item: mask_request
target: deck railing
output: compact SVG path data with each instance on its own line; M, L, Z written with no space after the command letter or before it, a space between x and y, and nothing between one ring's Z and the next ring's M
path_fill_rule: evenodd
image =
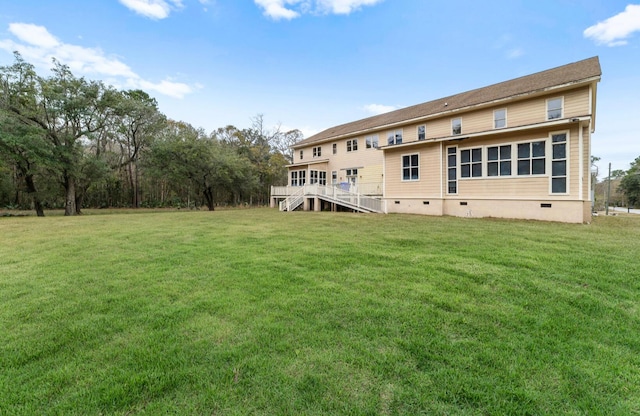
M275 188L281 188L274 192L294 191L293 193L288 195L287 198L280 202L279 207L281 211L292 211L301 205L304 201L304 196L316 196L331 202L337 203L346 207L361 211L384 213L384 202L379 198L375 198L358 192L354 192L355 187L339 185L329 186L316 184L296 187L272 187L272 197L278 193L273 193Z
M352 184L346 182L326 186L331 187L338 187L347 191L364 195L370 195L383 196L382 183L366 183ZM297 192L302 186L271 186L271 197L287 197ZM314 185L305 185L309 187Z
M292 194L287 197L287 198L280 202L279 207L279 211L290 211L294 210L298 207L304 202L305 188L303 187L298 187L298 189Z

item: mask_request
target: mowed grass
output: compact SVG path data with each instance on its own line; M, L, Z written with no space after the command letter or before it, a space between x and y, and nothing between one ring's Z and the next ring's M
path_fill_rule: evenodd
M34 218L0 218L0 414L85 414L309 415L320 414L379 415L531 414L612 415L640 414L640 217L597 217L591 226L487 219L301 212L283 213L268 209L214 212L177 212Z

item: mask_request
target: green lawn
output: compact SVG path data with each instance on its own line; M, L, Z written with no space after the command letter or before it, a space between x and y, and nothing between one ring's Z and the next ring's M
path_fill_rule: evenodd
M300 212L284 213L266 209L210 212L170 212L100 215L95 210L82 217L0 218L0 414L93 414L302 415L325 414L374 415L528 414L613 415L640 414L640 217L599 217L590 225L414 216Z

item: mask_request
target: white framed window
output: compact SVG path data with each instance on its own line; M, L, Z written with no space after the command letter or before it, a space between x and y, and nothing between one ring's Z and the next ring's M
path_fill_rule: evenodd
M332 171L331 180L332 185L336 185L338 182L338 180L337 171Z
M517 173L519 176L532 175L545 175L545 169L546 158L545 153L545 140L532 142L522 143L517 144Z
M555 98L549 99L546 101L547 115L546 119L549 120L559 119L563 117L563 97L557 97Z
M401 144L403 139L403 133L402 129L396 129L398 130L389 131L387 137L387 144L390 145Z
M317 146L319 147L313 147L312 151L313 155L314 158L322 156L321 155L321 146Z
M506 108L504 109L499 109L494 111L494 127L495 129L502 128L506 127L507 123L507 112Z
M365 144L367 149L374 148L378 148L379 146L379 139L378 135L370 135L365 138Z
M321 185L326 186L327 182L327 175L326 171L319 171L319 176L318 183Z
M427 139L426 138L426 125L421 125L417 127L417 137L419 141Z
M462 132L462 119L459 117L451 120L452 134L453 135L460 135Z
M332 150L333 154L337 154L337 143L333 143L332 146Z
M299 158L302 159L303 159L303 150L300 150L299 153Z
M318 171L316 170L310 170L310 176L309 181L310 185L317 184L318 182Z
M358 149L358 144L357 139L353 139L351 140L347 140L346 145L347 152L357 151Z
M460 178L467 178L482 177L482 147L460 150Z
M501 146L491 146L487 147L487 176L511 176L512 172L512 145L503 145Z
M349 168L351 169L346 169L346 178L349 183L353 185L357 185L358 169L356 168Z
M457 147L447 147L447 194L457 194Z
M568 132L551 133L551 151L552 155L551 166L551 193L562 194L568 193Z
M402 155L402 181L415 181L419 180L419 153L414 154Z
M300 170L298 171L291 171L291 186L304 186L306 181L306 171L304 170Z

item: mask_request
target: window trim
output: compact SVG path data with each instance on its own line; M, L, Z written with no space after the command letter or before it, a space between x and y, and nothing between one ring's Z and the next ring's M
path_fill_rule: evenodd
M459 164L458 161L459 158L458 153L458 146L446 146L446 155L447 159L446 168L446 195L457 195L458 193ZM449 175L450 169L455 169L455 178L450 180ZM449 156L453 156L455 159L455 165L450 167L449 161ZM456 191L454 192L450 192L450 185L453 181ZM451 153L450 149L455 149Z
M315 146L317 147L313 147L312 150L313 158L321 157L321 154L322 146Z
M546 121L559 120L564 118L564 96L555 96L557 97L547 98L546 100L545 111L546 109L545 118ZM551 118L549 116L550 110L549 105L550 101L558 100L559 98L560 102L560 116ZM552 109L555 110L557 109Z
M387 145L395 145L402 144L403 142L403 137L404 135L403 128L398 128L400 129L389 130L387 133ZM398 135L400 139L398 142ZM398 132L400 132L399 136ZM391 142L389 141L392 140Z
M377 149L379 146L379 135L377 134L371 134L373 135L366 136L365 139L365 148L368 149Z
M493 128L496 129L500 129L507 128L508 124L507 123L507 108L501 108L493 111ZM500 111L504 111L504 118L500 119L496 118L496 113ZM504 125L499 127L496 125L498 120L502 120L504 121Z
M307 170L306 169L302 169L300 170L291 170L290 173L290 186L305 186L306 184L306 174ZM295 180L295 185L294 183Z
M548 167L547 165L549 161L548 156L548 137L543 138L526 140L515 143L516 144L515 153L515 174L512 176L516 178L531 177L543 177L548 176ZM544 159L544 163L543 165L545 169L545 173L532 173L533 169L532 162L535 159ZM544 157L533 157L533 149L532 145L539 142L543 142L544 144L543 148L545 151ZM519 158L518 146L523 144L529 144L530 148L530 153L529 157L525 158ZM529 174L519 174L519 164L520 160L529 160Z
M547 166L549 179L549 194L556 196L565 196L570 194L570 149L570 130L562 130L560 131L553 131L549 132L548 141L548 145L551 149L547 149L550 155L548 159L549 166ZM553 135L565 135L565 158L554 159L553 154L553 148L554 144L553 139ZM553 160L557 161L564 160L566 165L565 168L565 175L561 176L553 176ZM554 178L559 178L564 177L566 182L565 185L566 187L565 192L553 192L553 187L552 183Z
M300 150L299 153L299 157L301 161L303 158L303 150Z
M421 155L419 151L414 153L409 153L400 155L400 163L401 167L400 176L401 182L415 182L420 181L420 161ZM417 165L413 166L411 163L411 156L417 156ZM404 173L405 169L409 169L409 179L404 179ZM417 178L413 179L411 173L413 169L417 169ZM404 166L404 158L409 156L409 166L407 167Z
M457 164L459 168L458 177L459 180L464 180L485 179L487 178L485 170L485 161L486 146L480 145L471 147L459 148L459 159ZM469 162L464 162L464 165L469 165L469 172L470 176L466 177L462 177L462 168L463 164L462 159L462 152L468 150L470 153L470 158ZM473 161L473 150L477 150L480 149L480 161ZM473 165L480 165L480 176L473 176Z
M358 140L357 138L355 139L350 139L346 141L346 146L347 152L354 152L358 150Z
M462 133L462 117L451 118L451 130L452 136L461 135ZM456 133L454 129L454 123L458 120L459 122L459 132Z
M426 124L421 124L423 125L418 125L416 128L416 136L418 141L426 140ZM420 129L423 128L423 136L424 137L420 138Z
M333 154L337 154L337 143L333 143L332 146L332 152Z
M495 144L485 146L486 157L484 162L486 171L486 179L491 179L510 178L518 175L514 175L514 150L518 146L512 142L507 143ZM501 175L501 164L508 161L510 165L510 175ZM494 147L498 149L498 159L493 160L489 160L489 149ZM501 154L501 148L506 146L510 146L510 150L509 159L502 159ZM489 163L497 163L498 169L498 175L489 175Z

